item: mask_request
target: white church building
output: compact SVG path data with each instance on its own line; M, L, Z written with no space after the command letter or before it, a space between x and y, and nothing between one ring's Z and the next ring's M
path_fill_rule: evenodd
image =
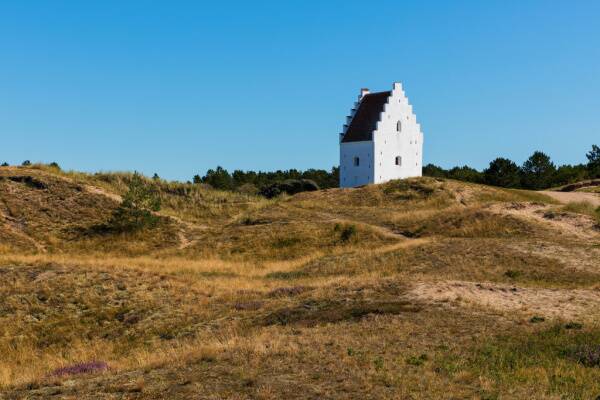
M370 93L368 89L362 89L359 97L347 119L340 137L340 187L354 187L374 183L380 183L395 179L422 176L423 133L400 83L394 83L391 91Z

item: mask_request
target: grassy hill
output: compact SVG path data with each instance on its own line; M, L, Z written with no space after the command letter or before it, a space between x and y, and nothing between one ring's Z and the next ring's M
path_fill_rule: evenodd
M66 173L46 166L0 167L0 398L230 398L234 399L327 398L473 398L490 399L513 398L585 399L600 396L600 228L596 211L588 205L562 204L540 193L508 190L433 178L411 179L353 189L331 189L268 200L240 193L216 191L201 185L156 181L163 205L157 226L131 234L102 230L126 190L132 175Z

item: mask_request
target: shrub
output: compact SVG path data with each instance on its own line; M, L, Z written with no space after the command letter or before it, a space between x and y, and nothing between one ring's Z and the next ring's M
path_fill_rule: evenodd
M51 167L55 169L59 170L61 169L58 163L56 162L52 162L48 165Z
M26 160L22 162L22 166L29 166L31 165L31 161L30 160Z
M533 316L530 320L531 323L540 323L545 321L545 318L543 317L537 316Z
M410 365L417 366L424 364L424 362L428 360L428 356L426 354L422 354L418 356L412 356L406 359L406 363Z
M583 325L581 323L575 322L570 322L566 324L565 325L565 329L574 330L578 330L582 329Z
M110 226L121 231L131 231L155 225L158 221L158 217L154 213L160 210L161 201L158 192L155 186L145 181L141 175L135 172L132 177L129 183L128 191L124 196L121 204L114 212L110 222Z
M0 165L3 167L6 167L10 165L6 162L4 162Z
M292 195L298 193L306 191L312 191L319 190L318 185L313 181L309 179L289 179L284 181L275 183L264 187L259 191L261 195L268 198L272 198L284 193Z
M334 228L334 232L340 232L340 240L343 242L347 242L357 235L357 230L355 225L351 225L343 226L340 224L336 224Z
M521 272L516 270L508 270L503 274L507 277L511 279L515 279L521 275Z

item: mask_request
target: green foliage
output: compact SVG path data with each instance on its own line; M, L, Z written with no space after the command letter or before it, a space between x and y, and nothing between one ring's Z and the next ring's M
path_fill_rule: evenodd
M583 326L581 323L577 322L570 322L566 324L565 325L565 329L570 330L579 330L583 328Z
M26 160L22 162L22 166L30 166L32 164L30 160Z
M415 366L420 366L424 364L424 362L428 360L428 356L426 354L422 354L418 356L412 356L407 358L406 361L407 364Z
M194 183L204 183L209 184L214 188L225 190L234 190L244 192L250 188L253 193L255 187L257 192L269 197L274 197L282 193L292 194L308 190L316 190L320 188L327 188L338 187L339 181L339 167L332 168L330 172L324 170L314 169L309 169L305 171L301 171L294 169L284 171L280 170L269 172L257 171L259 172L236 170L230 173L222 167L218 167L214 170L210 168L204 176L196 175L193 178ZM241 190L242 186L246 189Z
M59 170L61 170L61 169L58 163L56 162L52 162L48 165L52 168Z
M135 172L130 180L127 193L123 197L123 199L120 205L113 214L109 225L113 228L120 231L132 231L154 226L158 221L158 217L154 213L160 210L161 202L159 194L155 186L144 179L139 173Z
M517 270L508 269L504 274L507 277L511 279L515 279L521 276L521 272Z
M454 179L467 182L480 183L496 186L511 188L518 188L538 190L582 181L596 177L600 177L600 147L593 145L592 150L586 155L589 161L587 165L583 164L573 165L561 165L558 169L545 153L538 151L534 152L521 168L511 160L504 158L497 158L490 163L488 168L481 172L468 166L456 167L446 170L433 164L428 164L424 166L422 171L424 176Z
M231 190L234 188L234 184L233 179L227 170L221 167L222 166L217 166L216 170L210 169L208 170L205 176L201 178L202 183L210 184L213 188L224 190Z
M530 323L538 323L545 322L545 318L540 316L534 316L530 319Z
M6 167L10 165L6 162L4 162L0 165L3 167Z
M585 155L588 160L587 168L591 178L595 178L600 177L600 147L596 145L592 145L592 150Z
M536 190L546 188L551 186L553 182L553 178L556 172L556 167L551 161L549 156L540 151L535 151L525 162L522 167L522 179L521 183L524 188Z
M566 185L570 183L583 181L588 178L588 172L586 166L582 164L577 165L562 165L557 168L555 173L553 179L551 186L561 186Z
M438 178L446 178L447 176L447 171L440 167L430 163L430 164L425 165L422 170L422 174L425 176L433 177Z
M520 168L512 161L505 158L497 158L490 163L489 166L484 172L485 182L490 185L511 188L518 188L520 185Z
M447 178L463 181L477 183L484 183L484 177L482 173L473 168L469 167L465 165L461 167L455 167L449 170L447 174Z
M536 378L527 372L534 368L553 372L548 375L550 394L557 394L557 398L581 399L590 398L590 388L581 382L597 382L597 375L598 343L600 343L600 331L596 328L588 330L570 330L557 324L545 329L531 333L525 332L521 334L502 335L494 338L490 338L489 342L474 350L473 354L462 359L463 366L480 376L493 377L497 380L522 384L524 379L530 382L535 382Z
M298 193L306 191L312 191L319 190L318 185L314 181L307 179L289 179L282 182L278 182L264 187L258 192L265 197L272 198L284 193L292 195Z

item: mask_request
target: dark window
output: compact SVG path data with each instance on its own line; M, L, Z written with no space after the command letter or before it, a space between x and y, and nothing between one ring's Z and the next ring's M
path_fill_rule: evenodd
M401 162L402 162L401 156L396 156L395 159L395 165L401 166Z
M360 161L359 157L354 157L354 166L358 166L360 165Z
M398 121L397 124L397 132L401 132L402 126L401 121Z

